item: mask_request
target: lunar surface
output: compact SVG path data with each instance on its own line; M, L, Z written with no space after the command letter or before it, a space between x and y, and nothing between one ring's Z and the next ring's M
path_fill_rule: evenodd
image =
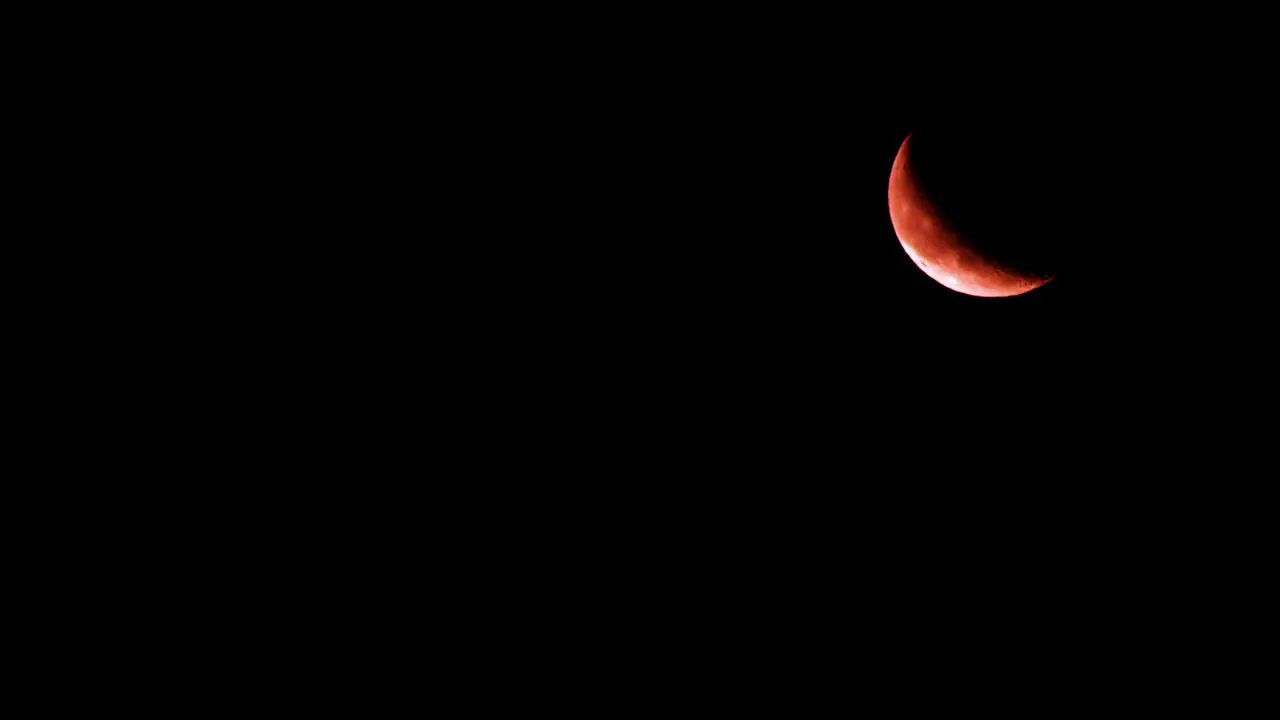
M899 241L912 261L932 279L957 292L980 297L1005 297L1019 295L1038 288L1053 278L1019 271L993 257L976 243L959 232L942 211L923 190L913 174L912 157L912 137L908 136L901 147L892 168L889 185L890 217Z

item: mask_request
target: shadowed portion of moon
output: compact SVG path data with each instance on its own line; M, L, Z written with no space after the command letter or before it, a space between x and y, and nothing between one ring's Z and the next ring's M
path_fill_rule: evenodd
M891 221L903 248L919 268L936 281L957 292L980 297L1008 297L1022 294L1043 286L1055 276L1037 245L1037 233L1049 235L1048 223L1038 229L1035 218L1028 217L1025 186L1031 179L1019 176L1016 168L1001 168L998 154L982 155L980 143L952 142L950 147L945 146L946 138L933 138L935 145L919 149L920 142L913 134L902 143L890 174L889 199Z

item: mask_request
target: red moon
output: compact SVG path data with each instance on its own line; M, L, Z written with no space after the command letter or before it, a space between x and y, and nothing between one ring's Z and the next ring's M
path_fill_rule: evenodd
M1020 273L983 254L978 247L960 234L924 193L912 175L911 156L911 135L901 145L892 169L889 184L889 203L891 220L899 241L914 263L932 279L957 292L980 297L1006 297L1018 295L1034 290L1052 279Z

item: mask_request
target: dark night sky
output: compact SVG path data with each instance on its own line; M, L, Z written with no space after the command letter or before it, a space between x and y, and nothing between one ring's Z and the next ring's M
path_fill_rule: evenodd
M32 223L8 225L38 259L12 263L17 311L37 339L13 345L56 378L34 386L51 421L84 426L103 449L56 438L42 464L73 456L93 466L81 476L118 499L120 482L96 482L104 469L154 468L165 482L136 507L187 527L189 514L213 515L205 544L235 539L275 582L311 562L322 589L341 585L372 599L420 596L378 585L396 577L477 609L501 642L580 623L611 645L615 626L661 638L662 669L695 637L729 648L758 644L760 621L822 641L845 628L836 651L858 646L863 626L881 626L904 654L950 632L985 633L992 612L1001 624L1089 629L1089 615L1155 618L1143 601L1114 599L1150 572L1181 579L1194 559L1221 573L1273 523L1249 521L1272 471L1274 185L1271 42L1197 18L1023 17L932 19L914 5L893 18L850 10L552 10L473 8L468 17L288 18L140 18L125 35L79 28L106 47L78 56L54 41L5 46L22 68L59 66L9 111L28 122L9 145L34 157L7 197ZM972 193L997 192L1006 178L1029 240L1050 236L1062 251L1059 278L1040 290L1012 299L978 299L944 289L914 266L895 238L886 203L890 166L905 136L931 127L980 138ZM530 653L567 646L557 636L520 644ZM145 536L147 546L176 546L169 531ZM1227 549L1205 554L1206 535Z

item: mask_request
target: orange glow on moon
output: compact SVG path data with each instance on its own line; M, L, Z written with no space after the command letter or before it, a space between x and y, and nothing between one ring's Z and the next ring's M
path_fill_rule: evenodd
M900 149L891 172L889 187L890 217L898 239L913 262L932 279L955 291L978 297L1005 297L1019 295L1040 287L1051 279L1017 273L984 256L975 246L953 229L946 218L923 193L911 174L911 136L907 137Z

